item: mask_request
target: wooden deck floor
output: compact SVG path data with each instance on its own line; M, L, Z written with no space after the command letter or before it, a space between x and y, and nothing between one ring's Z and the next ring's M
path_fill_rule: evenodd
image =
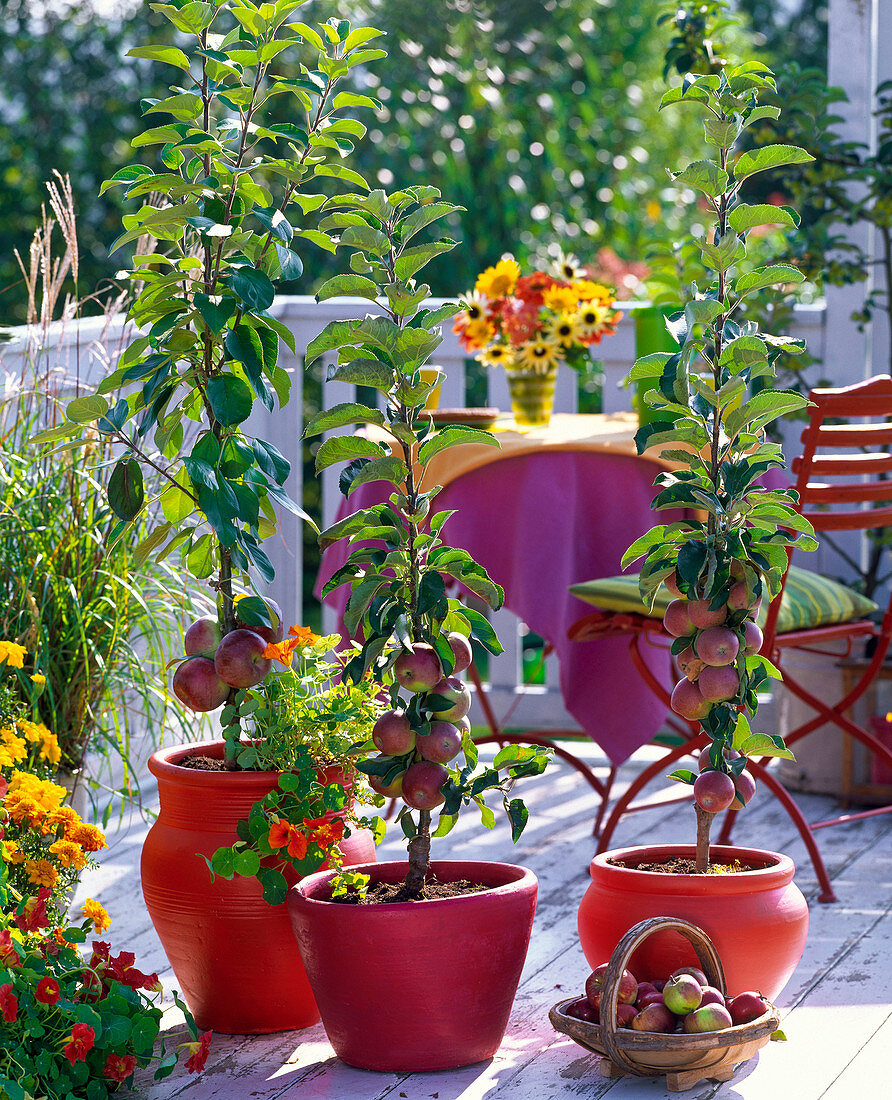
M337 1062L321 1027L264 1037L215 1037L205 1073L190 1077L180 1070L164 1082L154 1082L149 1074L137 1075L137 1094L149 1100L271 1100L284 1096L306 1100L513 1100L611 1096L610 1100L662 1100L669 1097L664 1080L601 1079L596 1058L553 1031L546 1016L550 1005L580 989L588 972L576 935L576 911L588 881L593 805L590 789L572 769L557 762L544 777L529 781L523 794L532 812L526 833L513 849L504 824L482 836L469 815L450 836L438 842L435 855L501 859L530 866L540 878L539 902L530 950L504 1044L493 1061L446 1073L404 1075L367 1073ZM740 841L790 854L797 865L796 881L809 900L811 925L805 954L790 983L778 999L788 1043L771 1043L727 1084L702 1082L686 1094L695 1100L717 1097L729 1100L857 1100L888 1095L888 1070L892 1039L892 814L820 832L819 842L840 900L828 906L816 902L817 883L797 833L777 803L761 789L747 813ZM167 1001L175 983L143 905L139 884L139 851L147 826L135 816L110 838L100 869L86 876L76 896L99 898L112 915L112 944L136 952L138 967L160 972ZM672 805L626 817L615 838L615 845L692 839L693 815L687 806ZM835 802L827 797L801 796L800 803L811 821L827 817ZM379 849L379 859L403 858L401 841L396 835ZM624 773L630 778L648 755L646 750ZM172 1006L168 1013L171 1027L179 1015Z

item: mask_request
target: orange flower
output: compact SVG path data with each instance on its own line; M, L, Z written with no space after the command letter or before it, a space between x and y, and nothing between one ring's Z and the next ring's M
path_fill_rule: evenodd
M306 854L308 846L308 839L304 834L296 829L293 829L292 836L287 849L288 855L296 859L302 859Z
M277 849L283 847L289 843L293 828L287 821L277 821L272 824L269 831L268 840L270 847Z
M335 844L343 838L344 832L344 826L342 820L338 819L333 821L322 824L312 833L312 838L321 849L326 849Z
M295 640L296 645L303 647L315 645L320 640L321 636L314 633L310 628L294 625L289 629L289 633Z
M271 643L267 645L264 651L263 656L268 659L274 659L280 663L285 667L291 667L293 656L293 651L296 647L296 643L291 640L286 640L279 643Z

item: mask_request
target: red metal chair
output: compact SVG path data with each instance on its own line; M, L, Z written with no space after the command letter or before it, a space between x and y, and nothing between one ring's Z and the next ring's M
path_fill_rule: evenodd
M812 390L810 423L802 434L803 452L792 464L800 510L812 523L817 532L868 530L892 525L892 378L881 376L850 387ZM875 759L892 767L892 751L865 728L855 723L848 713L875 679L892 642L892 598L879 624L859 614L805 629L778 630L790 572L789 561L782 588L767 610L762 651L783 671L785 687L815 712L815 716L784 736L789 747L828 722L863 745ZM872 653L853 687L833 704L807 690L785 666L785 657L794 651L827 652L821 646L845 641L849 656L857 644L873 638ZM571 637L582 641L613 632L629 635L631 658L646 684L669 706L669 690L652 675L641 657L641 643L670 644L661 620L633 612L600 611L581 620L571 629ZM821 886L820 901L837 900L813 834L816 830L892 811L892 804L808 824L792 798L765 766L766 760L750 763L755 778L762 781L780 800L803 836ZM601 833L599 851L605 849L620 818L631 809L647 808L632 801L649 781L682 757L695 752L706 742L695 723L672 723L687 739L644 770L615 804ZM718 841L726 843L730 838L736 814L727 813Z

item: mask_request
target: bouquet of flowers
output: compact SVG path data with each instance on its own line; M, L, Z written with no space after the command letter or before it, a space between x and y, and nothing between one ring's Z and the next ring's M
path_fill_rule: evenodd
M608 288L585 277L585 272L576 266L571 258L560 263L554 274L539 270L523 276L517 262L508 255L478 276L473 292L463 299L464 308L454 323L454 329L464 347L486 366L504 366L509 374L547 374L554 371L562 360L575 369L584 370L590 363L588 348L614 332L622 315L613 309L615 298Z

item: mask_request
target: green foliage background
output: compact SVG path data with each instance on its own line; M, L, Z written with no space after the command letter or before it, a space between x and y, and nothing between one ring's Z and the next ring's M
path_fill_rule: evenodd
M700 130L693 120L657 115L667 34L655 21L666 5L647 0L313 0L300 13L310 23L337 14L354 22L368 21L387 31L388 60L369 78L368 91L382 99L386 107L350 162L375 185L432 184L467 211L450 229L461 235L463 247L431 264L429 280L435 293L452 295L469 287L478 271L511 249L523 262L558 242L587 262L606 243L627 260L641 259L654 238L681 228L681 211L665 171L677 162L677 149L696 150ZM169 25L145 3L122 0L111 9L92 0L0 0L0 55L6 59L8 77L0 93L0 324L22 323L26 298L13 250L25 255L53 169L70 173L77 198L82 247L80 291L87 294L128 262L125 255L107 256L121 219L117 191L98 198L99 184L130 160L129 139L138 131L139 99L166 94L164 67L124 56L137 43L165 41ZM789 12L765 0L738 0L771 64L781 51L805 64L823 64L825 4L801 0ZM303 279L288 289L309 294L336 270L336 259L309 246Z

